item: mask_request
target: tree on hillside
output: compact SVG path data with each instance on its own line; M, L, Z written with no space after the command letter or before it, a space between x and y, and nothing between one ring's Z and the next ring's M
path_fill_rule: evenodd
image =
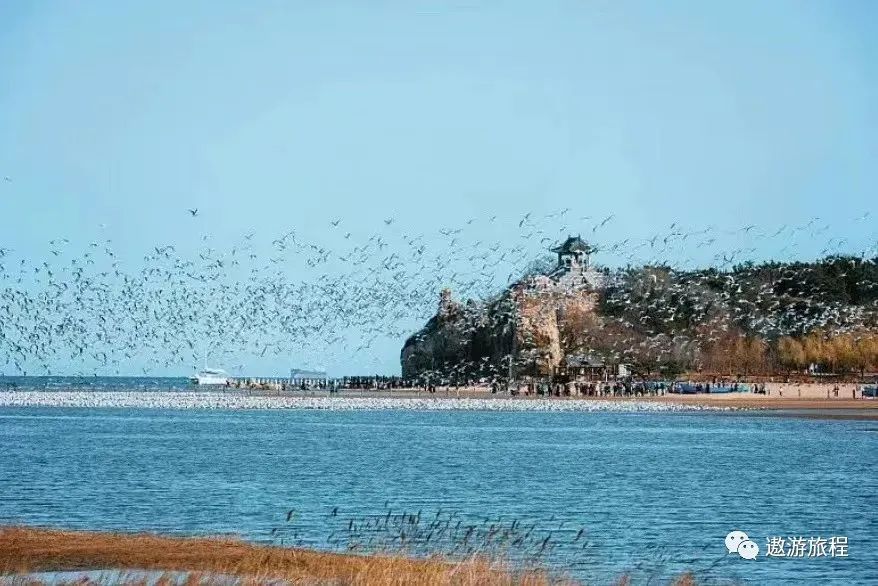
M785 336L779 339L777 343L777 354L779 363L790 371L802 371L807 365L808 361L806 353L802 344L800 341L792 337Z

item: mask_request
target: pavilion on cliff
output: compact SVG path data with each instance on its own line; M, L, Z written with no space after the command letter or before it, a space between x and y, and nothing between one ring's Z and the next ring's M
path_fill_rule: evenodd
M597 250L578 235L574 237L570 235L562 244L550 250L558 255L558 264L559 268L563 267L570 268L581 268L587 270L589 267L590 255Z
M591 255L596 252L597 248L589 244L578 235L568 237L564 242L550 250L558 255L558 265L548 276L553 283L555 288L570 291L593 290L601 288L603 284L603 277L591 264Z

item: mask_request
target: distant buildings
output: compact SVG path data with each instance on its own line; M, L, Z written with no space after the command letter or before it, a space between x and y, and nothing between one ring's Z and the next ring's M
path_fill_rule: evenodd
M573 354L565 356L561 363L554 370L553 376L561 381L582 380L606 380L613 377L624 377L630 374L628 366L624 364L608 362L601 358L594 355Z
M290 374L289 382L296 385L304 383L307 384L311 384L317 381L326 381L329 377L325 371L297 369L291 369Z

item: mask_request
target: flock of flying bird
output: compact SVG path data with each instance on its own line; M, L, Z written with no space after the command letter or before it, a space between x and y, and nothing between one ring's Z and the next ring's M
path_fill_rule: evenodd
M754 255L766 241L787 241L778 254L793 255L798 236L811 240L828 235L823 255L842 251L849 244L816 218L805 224L762 233L755 225L727 231L712 227L689 231L675 223L651 238L613 240L615 218L574 217L568 208L542 216L531 213L503 221L495 215L463 220L459 225L426 230L388 218L362 237L363 225L340 218L330 220L310 239L294 228L275 237L253 232L218 244L210 234L201 235L198 247L159 243L138 259L124 258L108 237L79 244L62 237L50 239L43 259L17 253L14 243L0 243L0 374L50 374L59 369L83 375L129 373L131 364L147 365L142 371L185 371L208 357L222 361L252 357L348 356L369 351L377 339L387 338L401 342L435 313L439 290L450 287L461 299L493 300L522 275L546 267L546 261L533 261L568 235L577 233L597 245L603 259L622 265L641 264L686 267L702 259L722 272ZM197 229L203 215L194 207L187 212ZM729 239L741 243L731 250L714 250ZM876 251L860 251L870 259Z

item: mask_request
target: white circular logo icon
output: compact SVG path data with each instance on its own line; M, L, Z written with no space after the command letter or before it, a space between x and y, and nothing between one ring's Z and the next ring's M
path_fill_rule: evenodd
M739 547L742 542L750 540L748 536L745 532L736 530L729 532L725 539L725 544L729 553L734 553L738 552Z
M759 546L754 542L750 540L746 540L741 543L738 548L738 552L741 557L745 559L751 560L756 558L759 552Z

